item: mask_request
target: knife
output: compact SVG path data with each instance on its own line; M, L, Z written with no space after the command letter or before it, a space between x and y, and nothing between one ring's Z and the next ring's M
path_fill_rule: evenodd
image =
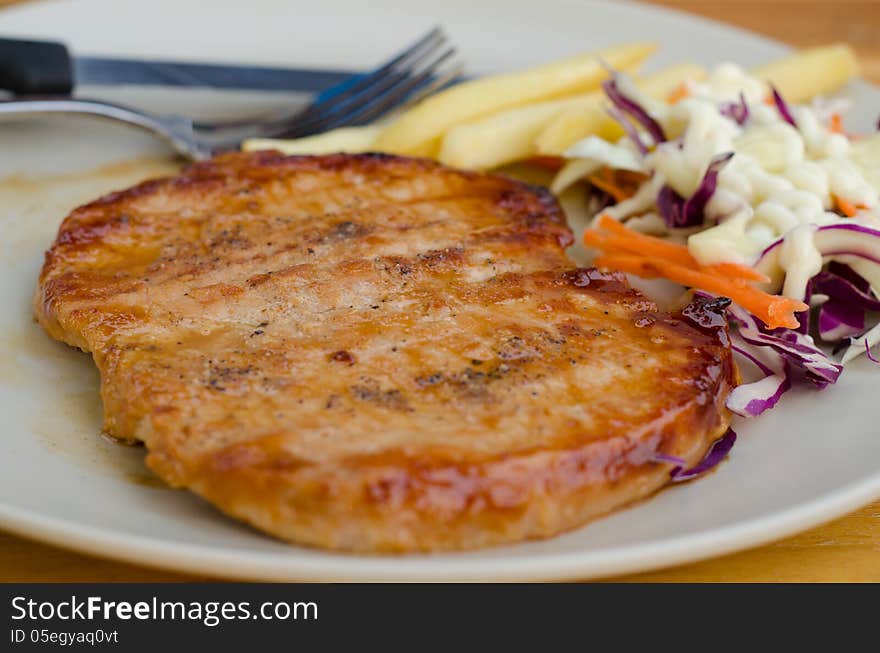
M0 88L16 95L69 95L78 84L117 85L121 84L202 87L245 90L322 92L351 78L358 73L350 71L217 64L72 56L63 43L0 38Z

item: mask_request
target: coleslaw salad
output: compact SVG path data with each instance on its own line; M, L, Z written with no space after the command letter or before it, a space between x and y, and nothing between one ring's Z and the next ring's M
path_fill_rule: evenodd
M820 389L837 381L845 363L862 354L879 361L871 351L880 338L880 134L853 136L844 129L844 101L817 99L810 105L789 105L773 85L750 75L733 63L719 65L704 81L686 81L664 100L648 98L627 76L613 71L603 86L611 116L621 124L625 135L614 143L592 135L570 146L552 185L557 193L582 179L588 183L593 221L584 236L584 244L597 253L594 264L647 278L663 277L703 295L732 299L727 309L733 348L741 365L754 371L757 380L736 387L726 403L732 412L751 418L773 407L792 386L805 383Z

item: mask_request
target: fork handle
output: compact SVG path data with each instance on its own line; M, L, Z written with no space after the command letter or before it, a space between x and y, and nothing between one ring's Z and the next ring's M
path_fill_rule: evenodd
M0 38L0 88L18 95L65 95L71 93L74 83L72 63L68 49L61 43Z
M111 120L140 128L162 138L183 156L195 160L207 159L212 153L211 148L199 141L194 134L191 120L181 116L156 116L123 106L100 101L59 97L48 97L44 98L28 98L0 101L0 122L38 116L46 116L55 114L92 116Z

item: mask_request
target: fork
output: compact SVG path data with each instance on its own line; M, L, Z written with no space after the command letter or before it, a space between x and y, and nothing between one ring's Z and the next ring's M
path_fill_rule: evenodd
M75 114L101 117L145 129L166 141L181 155L194 160L206 159L216 153L238 148L243 140L250 138L296 138L340 127L366 124L398 108L414 102L428 94L453 82L461 75L463 66L455 57L456 51L441 28L434 28L411 45L369 72L354 76L319 94L307 107L289 112L277 112L258 119L220 122L200 122L185 116L152 114L129 107L102 101L64 97L44 97L18 98L0 102L0 119L52 114Z

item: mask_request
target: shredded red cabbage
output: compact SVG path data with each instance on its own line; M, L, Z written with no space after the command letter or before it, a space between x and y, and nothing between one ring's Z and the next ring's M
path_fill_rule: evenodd
M755 365L764 376L755 382L738 385L729 395L726 404L733 413L746 417L754 417L775 406L785 392L791 388L795 378L792 372L797 369L800 377L821 389L838 380L843 367L817 348L810 337L795 330L782 329L768 330L759 319L735 304L727 306L727 318L733 328L730 333L732 349ZM698 292L697 296L712 297L708 293Z
M732 349L753 363L765 376L761 379L754 382L737 386L729 395L726 404L731 411L743 417L755 417L774 407L785 393L791 388L791 379L788 366L784 359L775 355L769 356L762 360L761 353L751 346L739 339L734 333L731 340L740 341L732 345Z
M865 328L865 318L864 311L854 306L833 300L829 300L820 307L818 318L818 327L819 337L826 342L835 342L861 334Z
M811 282L812 292L826 295L834 300L860 309L864 311L880 311L880 301L871 290L869 282L859 275L850 266L832 262L826 271L822 271L814 277Z
M739 93L739 102L729 102L722 104L719 110L721 114L735 121L740 125L744 125L748 120L750 116L750 110L743 93Z
M756 330L766 332L759 320L747 312L735 306L726 298L717 298L710 294L702 291L696 291L694 297L704 302L724 300L725 315L731 325L741 327L730 331L731 348L754 364L764 376L756 382L738 385L729 395L726 404L729 409L736 414L746 417L757 416L776 405L783 394L791 388L792 379L787 358L766 343L754 344L744 337L742 331Z
M610 106L608 110L609 115L617 122L621 125L627 135L634 144L639 152L643 155L648 154L649 148L645 144L634 126L616 106Z
M671 463L676 465L680 467L687 463L685 460L679 457L668 454L660 453L656 453L652 459L654 462L658 462Z
M797 128L796 122L788 106L776 88L772 84L771 86L772 98L782 118L793 127Z
M730 160L734 156L734 152L727 152L715 156L711 161L698 188L691 197L686 200L668 185L664 185L658 194L657 205L666 225L670 228L679 228L697 226L704 222L704 212L707 204L716 190L719 172Z
M845 279L863 293L867 293L874 297L870 288L870 282L857 272L849 265L835 261L831 261L827 267L828 272Z
M814 241L817 248L824 257L843 256L850 256L874 262L880 265L880 230L850 221L821 226L815 230ZM784 241L784 236L770 244L761 254L755 266L760 271L766 273L771 272L776 265L777 259L781 245Z
M715 467L726 458L735 443L737 437L733 429L729 429L724 435L713 443L702 460L695 466L687 470L683 470L681 466L674 468L670 473L671 479L675 482L681 482L690 480L706 473Z
M810 329L811 309L808 307L805 311L795 312L795 316L798 321L799 326L796 330L801 333L808 334ZM806 286L803 302L809 305L813 292L812 284L809 281Z
M857 336L849 337L838 342L834 347L833 354L837 354L844 350L842 360L847 361L860 355L860 349L863 347L869 348L878 342L876 337L880 331L880 324L877 324Z
M832 262L826 271L822 271L813 278L809 285L813 292L827 296L828 300L820 306L818 318L818 329L820 338L827 342L834 342L861 334L865 328L865 312L880 310L880 302L870 289L869 283L848 266Z
M880 365L880 361L872 353L868 342L866 339L865 344L866 355L869 360L874 363Z
M880 310L880 300L872 291L869 283L849 266L832 261L827 269L811 279L805 301L809 301L810 293L824 295L829 298L818 310L818 332L822 341L833 342L859 334L865 329L865 312ZM822 226L816 229L814 242L822 257L849 256L880 263L880 231L858 223L848 222ZM755 267L765 273L774 268L784 238L780 238L763 251ZM806 334L805 319L800 330Z
M790 375L786 373L781 375L770 375L752 383L740 385L732 391L727 400L727 408L734 413L743 417L755 417L774 407L785 393L792 388Z
M650 134L656 145L667 140L665 133L659 123L639 104L621 91L619 83L619 73L611 70L611 76L603 82L602 86L608 98L621 113L630 116Z
M760 347L768 347L794 368L801 371L804 378L820 389L836 382L842 371L842 366L832 360L816 346L810 336L793 330L785 329L767 330L760 320L735 304L728 306L728 316L731 322L737 326L737 334L744 342Z

